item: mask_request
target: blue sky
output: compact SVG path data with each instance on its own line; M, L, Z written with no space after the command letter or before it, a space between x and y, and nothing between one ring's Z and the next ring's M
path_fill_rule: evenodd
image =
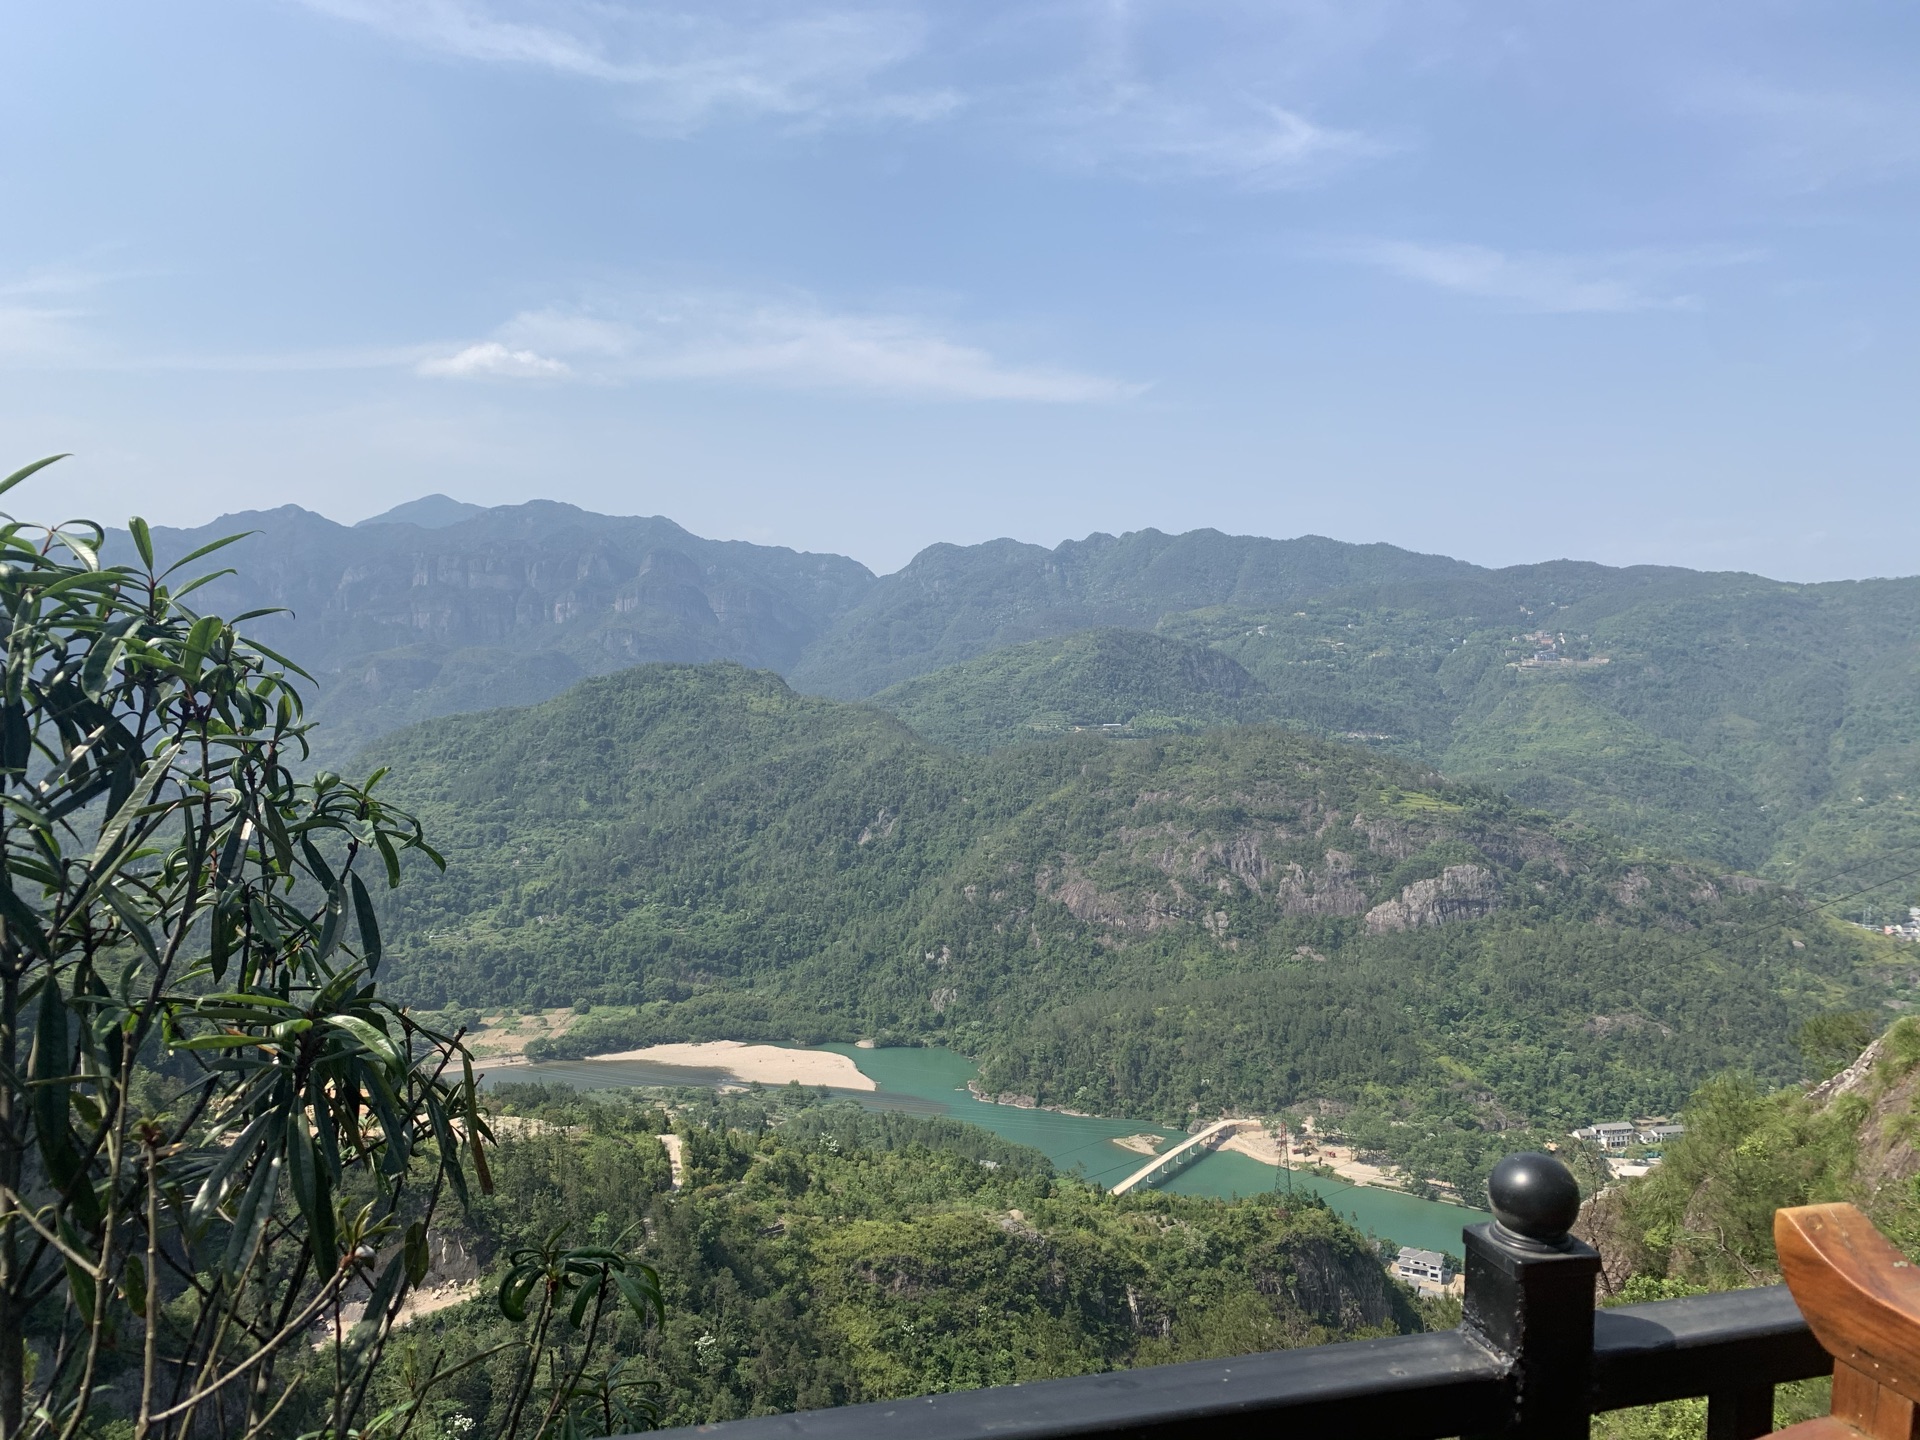
M889 570L933 540L1058 539L1149 526L1388 541L1492 564L1560 557L1752 569L1794 580L1919 572L1920 7L1899 3L1452 3L1448 0L625 3L620 0L108 0L1 14L0 460L79 452L22 504L177 523L289 500L349 521L431 490L489 504L545 496L617 513L666 513L699 533L845 552Z

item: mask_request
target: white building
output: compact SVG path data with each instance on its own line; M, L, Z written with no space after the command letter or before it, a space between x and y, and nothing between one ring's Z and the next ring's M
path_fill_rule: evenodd
M1395 1277L1423 1292L1431 1294L1444 1292L1451 1277L1447 1256L1441 1253L1422 1249L1404 1248L1399 1251L1391 1269Z
M1572 1132L1573 1138L1594 1141L1608 1151L1623 1151L1637 1140L1636 1126L1627 1121L1616 1122L1601 1122Z
M1685 1133L1685 1125L1678 1123L1663 1123L1650 1126L1639 1131L1638 1136L1640 1143L1650 1146L1660 1145L1672 1141Z

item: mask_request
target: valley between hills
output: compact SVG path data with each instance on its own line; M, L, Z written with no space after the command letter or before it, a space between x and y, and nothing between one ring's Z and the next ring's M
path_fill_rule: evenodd
M601 517L545 502L487 510L428 500L350 529L291 508L156 537L175 550L248 527L237 573L209 586L210 606L286 606L261 635L314 673L317 762L390 767L389 794L419 814L450 863L444 876L421 865L389 902L394 984L417 1005L452 1012L563 1007L587 1012L534 1052L558 1057L702 1040L943 1044L975 1058L985 1091L1034 1104L1183 1124L1234 1110L1332 1114L1366 1151L1472 1198L1491 1154L1610 1115L1671 1113L1708 1076L1736 1067L1777 1085L1802 1073L1795 1031L1817 1016L1904 1008L1918 978L1900 945L1839 917L1900 914L1920 850L1920 580L1795 587L1753 576L1555 562L1498 571L1378 545L1147 532L1060 545L933 546L896 575L876 577L851 560L693 537L667 521Z

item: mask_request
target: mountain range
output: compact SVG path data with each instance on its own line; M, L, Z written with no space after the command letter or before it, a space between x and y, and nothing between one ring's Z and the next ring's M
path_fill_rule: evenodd
M256 532L228 552L239 570L204 591L211 609L287 608L255 628L314 674L317 759L335 764L397 727L447 714L547 700L583 678L641 663L731 661L780 673L799 691L876 704L940 743L979 751L1090 727L1120 738L1270 721L1397 755L1660 850L1696 855L1886 910L1917 896L1906 883L1920 850L1920 578L1796 585L1752 575L1558 561L1493 570L1388 546L1148 530L1042 547L1009 541L929 547L898 572L880 577L850 558L696 537L667 519L601 516L553 502L484 508L434 495L349 527L294 507L229 515L199 529L155 531L162 552L178 554L225 533Z

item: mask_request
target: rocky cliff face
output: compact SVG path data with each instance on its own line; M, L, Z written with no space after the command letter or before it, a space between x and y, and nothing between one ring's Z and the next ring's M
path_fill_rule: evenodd
M1367 913L1364 924L1368 933L1377 935L1441 925L1451 920L1472 919L1492 913L1499 905L1498 885L1494 873L1476 863L1448 866L1439 877L1416 882L1403 888L1398 898L1378 905Z
M1377 1258L1328 1240L1310 1240L1297 1246L1291 1253L1291 1271L1282 1282L1283 1291L1298 1306L1322 1324L1348 1331L1392 1329L1407 1306L1396 1294Z

